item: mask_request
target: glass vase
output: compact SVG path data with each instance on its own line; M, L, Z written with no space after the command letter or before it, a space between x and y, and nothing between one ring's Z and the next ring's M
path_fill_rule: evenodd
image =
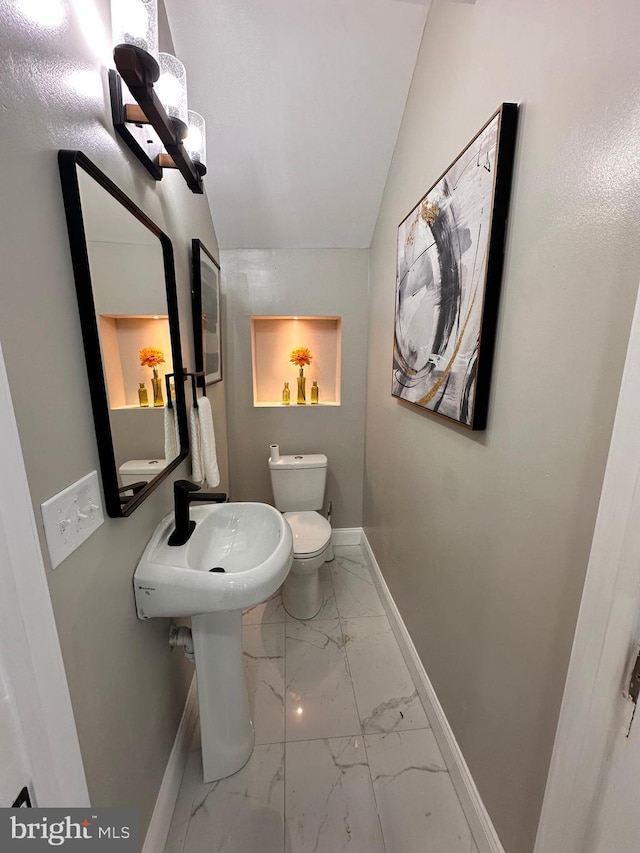
M153 373L151 381L153 390L153 403L154 407L160 407L164 406L164 403L162 391L162 382L158 375L156 368L153 368Z
M305 388L306 384L306 378L303 372L302 366L299 370L299 375L297 381L297 404L306 404Z

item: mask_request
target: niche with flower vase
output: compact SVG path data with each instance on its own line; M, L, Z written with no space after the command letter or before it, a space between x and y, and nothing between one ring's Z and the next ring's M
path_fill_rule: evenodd
M162 408L166 400L165 374L172 371L173 360L168 320L167 316L155 315L148 317L98 314L100 340L103 356L109 406L111 410L150 408ZM141 402L140 386L146 393L147 404ZM154 385L157 391L154 395Z
M255 407L284 407L296 409L302 406L340 406L341 368L341 318L337 316L252 316L251 321L253 391L253 403Z

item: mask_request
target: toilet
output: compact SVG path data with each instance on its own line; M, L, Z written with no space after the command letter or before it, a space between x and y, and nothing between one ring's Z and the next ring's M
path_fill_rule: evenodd
M129 460L120 465L119 472L120 485L123 487L129 486L143 481L148 482L167 467L167 459L140 459L138 460ZM123 495L127 496L126 491Z
M283 601L285 609L292 617L302 620L310 619L317 615L323 603L323 597L320 583L319 570L323 563L334 559L331 544L331 527L329 521L318 512L323 506L327 468L327 457L323 454L280 455L278 445L271 445L269 464L275 507L282 512L292 531L294 553L292 566L283 586Z

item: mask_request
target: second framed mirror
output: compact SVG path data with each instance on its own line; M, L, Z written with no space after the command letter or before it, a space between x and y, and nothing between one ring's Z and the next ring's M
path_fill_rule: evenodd
M192 306L196 371L204 373L204 378L199 381L202 386L222 381L222 351L220 297L220 266L213 256L199 239L192 239Z

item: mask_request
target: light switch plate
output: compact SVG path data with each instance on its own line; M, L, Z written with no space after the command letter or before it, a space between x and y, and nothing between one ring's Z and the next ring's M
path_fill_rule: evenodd
M100 526L104 523L104 516L97 472L93 471L58 494L41 504L45 532L52 568L55 568L81 544Z

